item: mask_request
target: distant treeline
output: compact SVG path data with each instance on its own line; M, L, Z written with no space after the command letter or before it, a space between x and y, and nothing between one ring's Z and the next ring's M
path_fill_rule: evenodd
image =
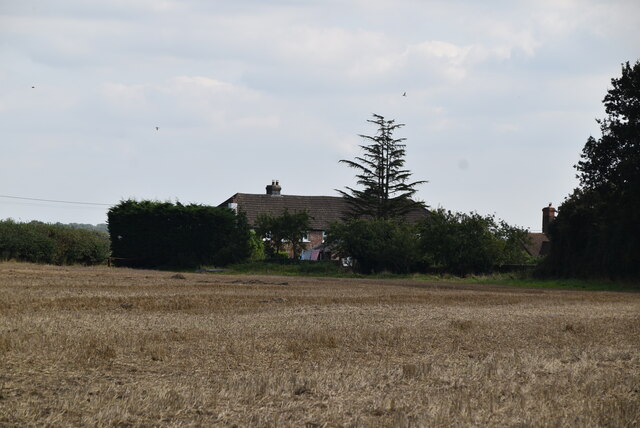
M108 224L104 223L93 225L94 224L76 223L67 223L65 224L58 222L54 226L63 226L76 229L84 229L89 230L100 231L108 233Z
M251 231L245 216L240 212L237 216L231 209L192 204L186 205L165 202L126 200L111 208L108 213L108 222L114 261L116 265L132 267L195 267L205 265L221 266L244 261L251 255Z
M0 221L0 260L12 260L61 265L76 264L93 265L106 263L110 254L108 234L102 231L76 228L60 224L47 224L40 222L21 223L10 220Z

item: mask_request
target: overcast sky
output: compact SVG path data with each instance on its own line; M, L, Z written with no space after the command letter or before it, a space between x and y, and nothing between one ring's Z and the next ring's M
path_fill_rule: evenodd
M281 181L283 195L338 195L334 190L355 185L354 172L337 161L359 155L360 134L374 135L376 129L367 122L373 112L407 125L395 134L407 139L406 164L415 179L430 181L419 189L418 197L434 208L489 214L534 231L541 230L541 209L550 202L558 206L577 184L573 167L588 136L600 134L595 119L604 116L602 101L612 78L620 75L620 63L640 59L640 1L551 1L287 0L0 0L0 219L105 223L108 205L130 198L217 205L235 193L262 193L273 178ZM17 199L26 198L105 204L100 206Z

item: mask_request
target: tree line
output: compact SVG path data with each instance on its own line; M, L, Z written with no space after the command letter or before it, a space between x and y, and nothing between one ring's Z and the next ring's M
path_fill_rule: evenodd
M59 224L53 225L35 221L28 223L21 223L10 220L0 221L0 260L15 260L19 261L60 265L76 264L93 265L106 263L110 253L110 243L108 234L102 231L88 230Z

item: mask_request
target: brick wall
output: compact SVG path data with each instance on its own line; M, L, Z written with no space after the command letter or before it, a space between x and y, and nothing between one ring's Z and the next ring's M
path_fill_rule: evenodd
M311 249L323 243L323 231L313 230L315 231L309 231L307 235L308 242L304 243L304 249ZM289 257L293 257L293 252L290 248L286 248L287 252L289 253Z
M308 234L309 243L307 243L306 249L311 249L323 243L323 231L309 231Z

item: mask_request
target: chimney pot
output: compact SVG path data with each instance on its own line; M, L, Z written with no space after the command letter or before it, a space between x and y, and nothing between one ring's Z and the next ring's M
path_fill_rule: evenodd
M281 191L281 187L278 180L272 180L272 184L266 186L266 194L269 195L275 196L279 196Z

